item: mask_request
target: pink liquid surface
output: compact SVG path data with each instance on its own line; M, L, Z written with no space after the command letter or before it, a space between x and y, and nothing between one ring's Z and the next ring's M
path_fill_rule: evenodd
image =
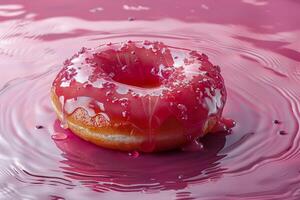
M300 108L300 22L300 5L298 1L286 0L266 1L262 0L200 1L124 1L39 1L10 1L2 0L0 7L0 102L0 199L167 199L203 199L207 200L228 199L300 199L300 140L299 136ZM224 112L224 117L236 119L237 125L229 135L217 134L206 137L196 147L181 151L158 154L141 154L137 152L125 153L102 149L81 140L68 131L61 129L50 104L49 91L52 82L63 62L83 46L91 47L110 42L120 42L128 40L158 40L170 45L196 50L207 54L214 64L220 65L227 88L228 99Z

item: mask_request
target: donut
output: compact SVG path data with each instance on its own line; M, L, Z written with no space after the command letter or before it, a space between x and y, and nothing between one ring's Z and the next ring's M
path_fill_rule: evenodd
M121 43L101 45L95 48L83 48L70 59L65 61L63 67L54 80L51 89L51 101L55 111L63 126L81 138L102 147L124 151L156 152L179 148L204 135L225 126L222 122L222 113L226 98L226 91L223 78L220 73L220 68L212 64L206 55L188 49L169 46L161 42L137 41L130 41Z

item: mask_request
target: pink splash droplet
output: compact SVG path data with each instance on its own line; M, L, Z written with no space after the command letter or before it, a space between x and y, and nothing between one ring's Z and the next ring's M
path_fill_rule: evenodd
M128 155L134 158L140 157L138 156L140 155L138 151L134 151L129 153L128 154Z
M55 133L50 137L54 140L64 140L68 137L65 133L57 132Z

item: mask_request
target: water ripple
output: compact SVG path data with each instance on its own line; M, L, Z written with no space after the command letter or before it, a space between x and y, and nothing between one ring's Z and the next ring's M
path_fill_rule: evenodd
M299 89L299 70L295 67L298 62L277 52L255 46L250 42L236 37L237 26L232 28L211 24L190 24L169 20L162 20L162 24L169 23L171 28L163 27L154 27L155 22L145 22L146 28L133 34L117 26L122 22L114 22L114 31L104 26L108 22L93 22L62 17L60 23L56 24L56 19L32 22L41 27L51 27L49 31L44 29L27 35L25 30L11 25L7 33L1 34L0 55L15 58L22 57L34 65L31 69L41 66L46 72L14 80L6 84L0 91L0 199L42 199L46 197L78 199L85 194L96 198L99 193L117 196L121 194L132 198L136 195L156 194L170 196L179 199L237 199L241 196L245 199L284 199L299 195L298 185L300 181L299 172L300 143L299 132L300 112ZM133 158L124 153L102 149L79 139L69 131L61 129L50 104L49 91L52 81L60 67L60 63L82 44L94 46L108 41L119 42L127 39L138 40L161 40L169 45L198 50L207 54L213 62L220 66L227 86L228 100L223 115L234 119L238 122L231 135L216 134L208 136L201 141L204 146L203 152L171 152L152 155L142 154L137 158ZM38 52L35 56L43 56L44 61L33 61L32 52L40 48L44 49L44 53ZM53 140L50 135L61 132L67 136L64 140ZM7 43L16 44L19 42L25 46L18 49L13 46L3 49ZM138 30L138 26L130 24L130 31ZM75 23L65 27L59 26L70 21ZM79 24L83 24L82 31L77 32ZM240 189L240 184L248 184ZM214 31L222 34L210 34ZM41 45L35 48L33 44ZM276 124L274 120L281 122ZM31 189L27 192L26 187Z

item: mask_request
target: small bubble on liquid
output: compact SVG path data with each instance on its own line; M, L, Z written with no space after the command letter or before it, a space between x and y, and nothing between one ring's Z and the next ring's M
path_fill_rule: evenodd
M43 129L45 127L41 125L36 125L35 128L38 129Z
M288 133L286 131L282 130L278 132L280 133L278 134L283 135L287 135Z
M273 123L276 124L280 124L282 123L278 120L274 120Z
M134 21L136 19L133 17L128 17L128 21Z
M142 193L146 193L147 191L147 189L146 188L142 188Z
M51 197L51 200L65 200L65 198L53 195L49 196Z
M91 13L100 12L98 11L103 11L103 8L101 7L95 7L97 8L93 8L89 10Z
M138 155L140 155L138 151L132 151L134 152L130 152L127 154L131 157L136 158L140 156Z
M63 140L67 139L67 135L65 133L57 132L55 133L50 137L54 140Z

